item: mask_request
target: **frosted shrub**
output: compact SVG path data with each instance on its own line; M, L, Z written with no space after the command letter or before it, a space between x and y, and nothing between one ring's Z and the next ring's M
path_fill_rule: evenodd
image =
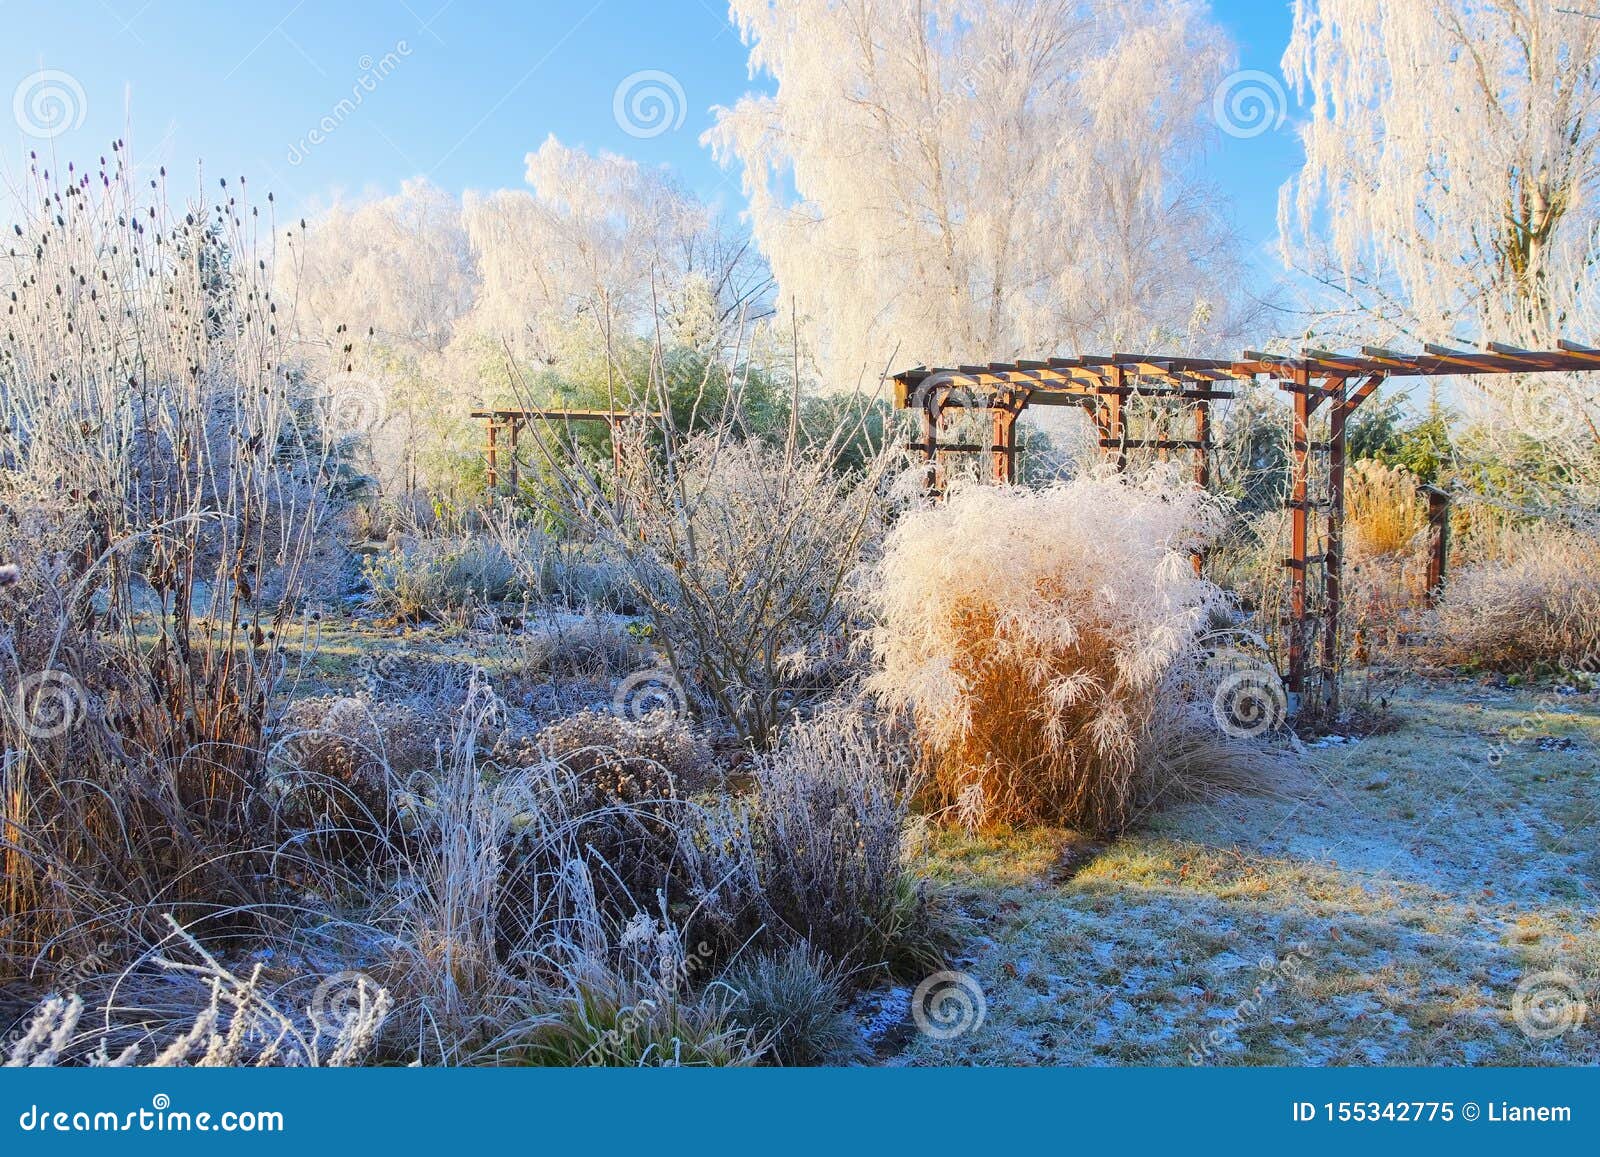
M457 536L397 542L393 549L364 563L363 570L377 608L401 620L446 620L488 603L522 597L528 592L521 584L519 562L510 556L500 542L480 535L466 534Z
M877 484L888 457L880 454L861 470L849 474L836 470L832 449L778 448L736 440L725 430L661 451L640 438L625 449L621 516L602 500L600 483L576 476L568 480L582 501L584 520L623 562L630 583L676 671L704 709L726 721L740 737L764 743L784 714L822 697L838 679L837 661L847 617L842 596L847 581L875 540L880 499Z
M1217 501L1162 470L1133 481L1107 475L1085 476L1038 491L984 486L958 489L944 505L911 513L890 534L877 588L882 620L875 647L882 666L874 684L887 703L910 708L933 772L936 801L958 809L969 823L1053 822L1100 830L1120 828L1159 789L1144 751L1165 728L1155 730L1158 700L1190 662L1209 613L1220 604L1220 591L1193 575L1189 554L1219 530L1223 512Z
M605 802L622 801L632 803L641 799L670 798L684 789L692 790L706 783L713 768L713 755L704 740L684 721L667 713L634 720L609 712L589 710L562 719L546 727L537 738L541 751L592 786Z
M1445 653L1454 661L1514 671L1548 663L1593 674L1600 666L1600 573L1596 569L1600 541L1575 531L1547 527L1512 533L1502 545L1503 557L1461 569L1448 577L1436 622Z
M417 773L434 769L438 744L448 735L448 720L408 704L362 697L310 697L293 701L283 715L280 742L276 745L273 783L285 817L295 829L317 829L319 836L375 831L393 832L402 817L394 807L396 796L404 797L404 787Z
M936 900L908 871L903 840L912 785L904 752L897 752L874 722L853 711L834 709L787 728L775 750L756 761L754 797L713 802L695 812L679 848L689 898L695 902L694 934L735 950L782 949L804 941L824 957L860 970L859 976L884 967L896 975L919 977L942 966L947 934Z

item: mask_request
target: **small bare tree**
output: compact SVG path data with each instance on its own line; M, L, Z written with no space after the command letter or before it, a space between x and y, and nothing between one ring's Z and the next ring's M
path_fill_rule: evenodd
M539 441L553 467L558 497L577 528L621 563L636 597L647 608L673 677L685 696L730 725L740 738L764 746L784 715L835 688L845 672L850 627L845 595L850 579L877 540L885 480L897 453L888 445L874 445L847 470L840 459L846 442L860 443L866 410L861 406L823 437L805 442L794 419L782 439L762 441L743 425L740 404L749 371L729 375L735 386L702 431L684 440L672 424L658 351L651 384L661 416L617 424L614 465L587 462L571 448Z

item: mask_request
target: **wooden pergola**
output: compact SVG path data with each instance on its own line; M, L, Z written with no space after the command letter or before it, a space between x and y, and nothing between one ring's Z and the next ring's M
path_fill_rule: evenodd
M1352 413L1389 378L1600 371L1600 350L1560 341L1555 351L1531 351L1491 342L1479 353L1428 344L1420 355L1369 347L1348 356L1309 348L1287 357L1247 351L1235 360L1121 354L914 369L893 376L896 406L922 413L922 437L913 447L926 457L928 492L942 493L947 455L990 454L992 480L1013 483L1017 476L1017 419L1030 405L1082 406L1096 424L1099 446L1124 470L1130 449L1193 453L1196 479L1202 487L1210 483L1211 403L1234 397L1228 386L1265 377L1290 395L1293 413L1290 464L1290 555L1284 560L1289 586L1285 683L1292 714L1312 705L1329 716L1337 715L1347 424ZM1128 437L1127 404L1137 397L1192 423L1192 437L1170 437L1171 421L1153 438ZM942 442L945 422L952 410L987 412L992 436L986 444ZM1430 570L1430 581L1442 581L1442 565Z
M521 431L531 422L587 423L600 422L606 423L610 431L614 463L620 468L620 442L618 435L620 426L628 422L661 419L661 413L596 409L518 408L474 411L469 416L487 422L486 455L488 489L492 491L499 485L499 435L503 429L506 433L510 467L508 479L513 490L518 485L520 468L518 456Z

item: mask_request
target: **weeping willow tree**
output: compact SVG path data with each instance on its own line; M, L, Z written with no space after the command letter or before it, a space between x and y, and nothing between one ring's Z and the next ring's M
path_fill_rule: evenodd
M1497 341L1548 349L1561 336L1600 345L1600 202L1600 4L1593 15L1538 0L1448 0L1419 4L1397 0L1298 0L1283 69L1306 107L1304 168L1281 192L1280 231L1285 259L1327 289L1318 323L1328 340ZM1479 401L1494 425L1556 452L1568 477L1598 474L1600 402L1592 379L1496 381Z

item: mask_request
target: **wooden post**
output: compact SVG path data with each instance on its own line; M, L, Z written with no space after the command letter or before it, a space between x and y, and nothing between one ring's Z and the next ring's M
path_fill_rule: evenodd
M991 409L993 431L992 462L992 479L999 484L1015 484L1017 477L1016 451L1017 437L1017 421L1020 409L1010 398L1003 400L997 396Z
M1347 394L1347 380L1340 378L1334 386L1329 417L1328 474L1329 505L1323 569L1324 597L1322 632L1322 661L1325 684L1323 691L1324 708L1330 721L1337 718L1339 709L1339 676L1342 658L1339 648L1340 619L1342 607L1342 575L1346 454L1346 424L1351 408Z
M1124 472L1127 467L1127 456L1125 446L1126 434L1123 407L1123 395L1118 391L1107 396L1107 423L1109 439L1114 443L1114 459L1117 472ZM1112 370L1113 386L1119 391L1125 386L1125 372L1122 366L1114 366Z
M487 460L487 482L489 491L493 492L497 487L498 483L497 458L497 441L498 427L496 419L491 416L488 421L486 456Z
M1208 490L1210 482L1210 467L1209 447L1211 429L1208 399L1197 400L1195 412L1195 438L1197 445L1195 463L1195 477L1197 485L1203 490ZM1197 578L1204 576L1205 553L1197 549L1191 557L1194 573Z
M922 399L923 421L923 451L926 463L924 488L927 494L935 498L939 497L940 485L938 454L938 438L940 422L940 405L934 390L928 390Z
M510 463L509 474L510 489L514 492L519 488L519 471L518 452L521 421L513 416L508 423Z
M1448 558L1450 547L1450 495L1446 490L1427 484L1418 487L1418 494L1426 499L1428 504L1427 517L1429 552L1426 595L1428 605L1435 605L1441 593L1448 570Z
M1290 558L1285 562L1290 571L1288 662L1286 686L1291 714L1298 712L1305 685L1307 604L1309 452L1311 406L1309 373L1305 368L1295 370L1290 478L1291 543Z

